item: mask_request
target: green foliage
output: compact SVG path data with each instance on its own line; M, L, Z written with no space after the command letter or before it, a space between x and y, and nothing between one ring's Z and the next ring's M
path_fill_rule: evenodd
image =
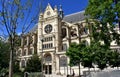
M101 45L99 42L96 46L96 51L93 52L95 52L94 55L94 64L98 65L98 69L99 68L102 70L107 67L108 61L108 53L111 52L109 48L108 49L105 45Z
M109 58L108 56L109 60L109 65L112 67L119 67L120 65L120 53L116 52L118 51L114 51L110 53L109 54Z
M85 46L85 44L83 43L79 44L75 43L71 43L69 48L66 53L66 54L70 59L70 64L71 66L78 65L82 60L82 48L86 47Z
M114 40L113 39L118 43L116 44L120 44L120 34L118 34L116 30L114 28L116 25L117 23L120 27L120 19L119 21L120 15L120 9L119 4L120 6L120 1L118 0L116 0L118 2L115 2L115 0L107 0L106 1L104 0L89 0L89 3L87 8L85 12L85 14L90 16L90 18L95 19L97 20L92 21L95 23L93 27L93 36L95 40L99 41L103 41L105 45L106 44L108 46L110 46L110 42ZM109 23L109 27L108 25Z
M89 2L88 6L86 10L86 14L89 15L90 15L91 18L100 20L101 22L106 23L106 22L110 24L111 26L113 23L114 22L119 22L115 19L116 17L115 11L116 12L120 12L120 8L117 7L120 5L120 1L118 0L116 1L118 1L116 5L114 1L115 0L105 0L107 1L103 0L89 0Z
M14 63L14 65L13 72L16 73L20 73L21 71L20 72L19 61L17 59Z
M93 65L94 56L93 55L93 51L91 47L92 46L87 46L83 49L85 50L82 52L83 57L82 60L82 64L85 68L86 67L92 68L93 67L92 63Z
M2 72L3 73L6 73L4 74L8 73L9 61L9 52L10 52L9 48L10 48L9 44L1 40L0 41L0 76Z
M70 59L70 64L75 65L77 62L77 64L81 62L84 67L89 67L89 68L93 67L93 64L96 65L102 70L107 67L109 66L107 65L114 67L118 67L120 63L118 62L120 62L119 57L120 59L120 54L112 51L110 48L111 43L114 39L119 46L120 42L120 33L119 35L115 29L116 25L116 24L120 22L118 19L120 15L120 8L118 7L120 4L120 0L116 0L118 2L116 3L115 4L114 0L89 0L89 4L85 12L85 14L89 16L92 20L93 24L88 24L87 25L90 29L91 27L90 38L91 36L91 41L90 45L86 46L81 46L85 43L75 44L76 43L71 44L66 54ZM88 20L86 21L89 23ZM120 24L119 25L120 27Z
M20 73L15 73L14 72L13 77L24 77L24 75L21 71Z
M88 7L86 8L85 13L86 15L89 15L89 16L91 19L95 19L93 20L94 24L92 25L92 37L93 39L96 43L93 44L97 44L96 46L93 45L93 48L92 48L95 54L94 54L95 57L94 57L94 60L96 65L97 64L99 69L100 68L100 69L103 69L108 66L107 65L110 65L111 67L118 67L120 63L119 63L120 61L119 62L120 54L116 52L113 52L110 50L110 44L111 44L111 42L114 40L118 45L120 45L120 34L118 34L118 31L117 32L115 28L117 23L120 28L120 21L119 18L120 18L120 7L119 6L120 5L120 0L107 0L105 1L105 0L89 0L89 4L88 4ZM103 43L103 45L97 44L97 42L99 43L99 42L102 42ZM89 50L89 49L88 50Z
M37 55L34 55L31 57L32 58L27 61L27 67L26 65L25 71L30 72L40 72L41 70L41 61Z

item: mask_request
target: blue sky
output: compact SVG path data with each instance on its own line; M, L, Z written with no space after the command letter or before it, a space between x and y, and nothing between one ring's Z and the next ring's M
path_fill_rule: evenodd
M65 15L66 15L78 12L85 10L85 8L86 8L88 4L88 0L43 0L44 2L43 1L44 9L48 4L49 3L53 8L56 4L59 9L60 5L62 5L63 10ZM0 25L0 35L3 34L1 30L3 28L5 35L7 33L4 27ZM17 33L21 33L21 26L19 26L17 30ZM35 0L35 5L38 3L38 5L41 0ZM33 10L38 9L36 6L34 6ZM35 13L35 11L31 11L34 13ZM0 8L1 10L1 5ZM32 25L31 28L33 27ZM11 1L12 0L10 0L10 1ZM23 1L24 1L25 0L23 0ZM30 29L29 28L29 30L30 30Z
M44 0L44 3L45 7L48 3L52 4L50 5L54 7L56 4L59 8L59 5L62 5L63 10L65 15L66 15L77 12L84 10L86 9L84 8L86 8L88 4L88 0Z

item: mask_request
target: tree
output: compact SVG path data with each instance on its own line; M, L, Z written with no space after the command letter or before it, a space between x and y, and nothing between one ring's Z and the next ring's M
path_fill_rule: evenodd
M70 59L70 66L73 66L78 65L79 67L79 77L80 75L80 63L82 62L83 54L82 56L83 48L86 46L85 43L81 42L83 43L78 44L74 42L75 43L71 43L70 46L67 51L66 54Z
M34 0L8 0L10 1L6 0L0 0L0 23L2 27L3 30L4 28L3 32L5 30L4 34L5 33L8 33L5 35L8 35L10 42L10 51L11 49L10 56L9 71L9 77L12 77L13 69L13 57L16 56L12 53L14 53L16 48L15 47L16 34L20 33L21 32L23 34L30 29L30 27L36 23L37 23L38 17L39 19L38 13L39 15L39 3L41 3L37 0L37 2Z
M120 65L120 53L116 51L112 51L114 52L109 53L109 58L108 56L109 61L109 65L112 67L119 67Z
M4 72L4 76L8 73L9 61L9 51L10 45L6 42L5 42L2 40L0 40L0 77L1 77L1 76Z
M98 45L98 49L99 47L100 46L100 50L96 52L96 58L95 58L97 62L97 66L99 63L100 69L106 68L105 67L107 66L106 63L113 67L114 66L118 66L118 63L119 59L118 59L120 55L115 52L111 52L110 47L110 45L113 40L119 45L120 45L120 35L116 29L114 28L117 28L117 24L119 27L119 32L120 30L120 9L119 4L120 6L120 0L106 0L108 1L102 0L89 0L89 2L88 6L85 11L85 14L88 15L90 19L93 19L94 24L92 24L92 37L95 42L101 42L104 44L101 46L102 45ZM104 54L105 56L105 57L103 56ZM103 52L104 51L106 52ZM109 61L106 61L107 60Z
M111 50L105 47L107 46L103 45L99 44L101 43L97 43L96 46L95 50L96 49L94 52L95 52L94 55L94 64L98 66L98 68L100 68L102 70L107 67L108 67L108 61L109 63L108 58L108 54L110 51Z
M107 67L109 61L108 58L109 57L108 53L109 53L112 51L108 48L103 44L103 46L100 42L92 41L91 41L90 45L86 46L84 49L84 51L82 55L83 55L82 65L85 67L91 68L95 66L93 65L97 65L99 69L100 68L102 70Z
M108 1L100 0L89 0L89 2L88 6L85 11L86 15L89 15L90 18L95 20L93 22L95 23L93 27L94 27L94 32L93 36L96 40L101 41L103 41L105 45L106 44L108 46L110 46L111 41L115 40L119 45L120 43L120 34L118 34L116 30L113 28L116 27L116 23L117 25L118 23L120 28L120 17L119 19L120 13L120 9L119 4L120 6L120 1L118 0L106 0Z
M27 61L27 66L25 67L25 71L30 72L41 72L41 61L37 55L34 55L31 57L32 58Z
M92 46L86 46L83 51L82 53L83 57L82 60L82 64L84 67L88 67L89 69L93 67L94 56L92 55L94 55L93 52L94 52L92 48L90 47Z

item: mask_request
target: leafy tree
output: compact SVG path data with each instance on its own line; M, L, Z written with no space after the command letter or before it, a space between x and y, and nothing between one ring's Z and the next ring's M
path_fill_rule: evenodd
M93 66L94 57L92 48L90 47L92 46L87 46L83 49L85 50L82 52L83 59L82 57L82 65L85 67L92 68Z
M41 72L41 61L37 55L34 55L31 57L32 58L27 61L27 66L25 67L25 71L30 72Z
M0 24L2 27L0 28L4 29L1 31L5 31L2 33L8 33L6 34L9 38L10 42L10 51L11 49L10 55L9 68L10 66L9 71L9 77L12 77L13 69L13 60L14 54L12 53L14 53L16 48L15 47L16 34L21 33L23 34L29 30L31 26L32 26L37 23L38 17L39 19L38 13L39 15L39 10L37 9L41 9L39 7L40 0L37 0L37 2L34 0L8 0L10 1L6 0L0 0Z
M119 56L120 55L115 52L111 52L110 47L111 42L114 40L119 46L120 42L120 35L116 29L115 28L118 24L119 28L120 30L120 9L119 4L120 6L120 0L106 0L108 1L102 0L89 0L89 3L87 8L85 12L86 15L89 15L90 18L93 19L94 24L92 24L92 36L94 41L97 42L101 42L105 45L102 45L102 46L98 44L99 45L96 45L98 49L97 48L97 52L95 51L96 55L95 53L95 58L97 62L95 62L98 66L101 69L105 69L103 68L107 67L106 63L113 67L116 66L118 66Z
M10 45L8 43L1 40L0 41L0 77L2 73L7 74L9 65L9 51Z
M18 73L21 72L20 69L19 65L19 61L17 59L14 63L14 70L13 68L14 73Z
M102 70L107 67L108 61L107 56L107 52L108 52L110 51L103 46L105 45L101 46L103 45L97 45L100 46L98 51L98 48L95 52L95 58L94 56L95 60L95 61L94 65L95 63L98 67L99 68Z
M95 19L97 20L94 20L95 24L94 29L95 30L94 33L93 37L97 40L100 41L104 41L104 44L108 45L109 47L110 45L110 44L113 39L119 44L120 44L119 38L120 39L119 35L114 29L114 28L116 25L116 24L120 22L119 18L120 14L120 7L119 9L120 1L118 0L107 0L108 1L100 0L89 0L89 3L87 8L85 12L87 13L85 14L90 16L90 18ZM118 2L116 3L115 1L116 1ZM108 25L109 23L109 27ZM120 27L120 24L119 25Z
M66 54L70 59L70 65L73 66L78 65L79 67L79 77L80 75L80 64L82 61L83 54L82 56L83 48L86 46L85 43L82 43L78 44L74 42L75 43L71 43L70 46L67 51Z
M116 51L112 51L114 52L109 53L109 58L108 56L109 60L109 65L112 67L119 67L120 65L120 53Z
M107 54L111 52L111 50L103 44L103 46L100 42L92 41L91 41L90 45L89 45L84 48L84 52L83 53L85 54L81 54L84 56L83 59L82 63L84 67L86 67L91 68L95 66L93 65L97 65L99 69L100 67L101 70L107 67L109 61L108 60L109 55Z

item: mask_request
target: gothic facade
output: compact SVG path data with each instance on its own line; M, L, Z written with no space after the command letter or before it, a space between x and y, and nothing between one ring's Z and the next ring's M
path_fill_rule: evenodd
M90 31L87 26L86 28L87 23L85 21L84 11L78 12L73 14L67 15L63 17L63 12L61 7L59 11L58 12L58 8L55 6L53 9L49 3L45 10L43 14L42 12L39 17L39 23L34 27L33 31L29 32L28 34L22 35L23 39L22 37L21 45L17 53L19 54L20 66L22 68L24 68L26 65L27 60L35 53L37 53L40 58L42 54L43 56L43 62L45 66L44 67L44 73L47 74L63 74L67 75L68 74L72 74L72 70L74 70L77 75L79 73L78 68L78 66L72 67L68 66L69 60L69 58L65 55L66 51L71 43L73 42L80 43L80 41L84 41L87 44L91 43L90 42L90 36L89 38ZM87 71L88 69L81 66L81 73L82 75L83 71ZM113 48L115 48L114 43L112 47Z

